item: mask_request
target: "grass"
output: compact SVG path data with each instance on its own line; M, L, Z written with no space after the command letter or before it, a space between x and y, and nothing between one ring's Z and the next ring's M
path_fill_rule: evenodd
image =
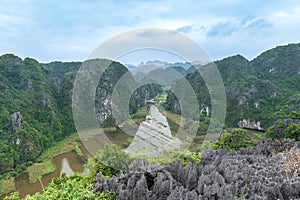
M40 158L41 162L39 163L35 163L31 166L27 168L27 172L29 176L29 181L30 183L34 183L39 180L42 176L56 171L56 168L54 163L53 162L53 158L58 155L74 151L80 156L84 156L80 148L81 144L79 141L80 139L78 135L79 134L72 134L63 140L59 142L54 146L48 149L42 154Z
M154 99L156 100L154 101L161 102L165 102L167 98L167 93L162 93Z
M73 151L73 150L76 151L79 156L83 156L83 154L79 147L81 146L80 140L78 134L72 134L60 142L59 142L54 146L46 150L38 159L40 161L39 163L35 163L31 166L27 168L26 172L28 173L30 183L34 183L38 181L42 176L56 171L56 168L54 162L53 164L53 159L55 156ZM0 182L0 196L11 193L12 192L16 190L15 185L14 176L13 178L7 179L1 179Z
M32 183L36 183L42 176L56 171L56 168L51 158L48 160L40 163L36 163L29 167L28 166L27 172L29 176L29 182Z
M121 148L125 148L129 146L133 139L133 136L131 136L127 134L120 130L115 130L117 131L105 131L106 136L110 139L111 142L117 145L123 147ZM127 128L128 130L128 127Z
M143 106L145 107L138 108L137 112L133 114L132 113L132 117L131 115L133 121L138 124L139 124L146 119L146 116L150 114L149 113L147 109L147 106Z
M169 111L164 110L163 112L162 110L163 113L167 118L168 119L172 121L178 125L179 126L182 124L181 119L181 115L173 113Z
M261 139L265 139L266 137L266 133L259 132L254 130L246 130L247 132L247 136L251 138L251 140L255 143L259 143Z
M13 176L12 178L6 179L2 179L0 182L0 196L2 196L10 193L14 191L15 191L15 179Z
M102 129L104 132L107 131L116 131L116 127L104 127L106 128L102 128Z
M80 145L81 145L79 141L80 140L78 134L73 134L60 142L54 146L45 151L42 155L41 158L42 161L46 161L53 158L54 157L61 154L70 152L74 150L79 156L83 156L83 154L81 150L80 149Z

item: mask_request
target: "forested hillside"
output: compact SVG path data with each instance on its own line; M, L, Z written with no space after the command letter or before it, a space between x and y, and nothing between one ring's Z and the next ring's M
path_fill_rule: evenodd
M249 61L241 55L232 56L215 62L222 76L226 92L227 106L226 127L234 127L238 126L238 122L244 119L249 121L253 124L265 129L272 125L279 118L286 116L294 110L299 109L300 79L300 44L289 44L291 45L282 46L266 51L253 60ZM211 106L209 93L203 80L198 71L186 75L186 78L190 83L196 92L199 101L200 109L210 110ZM179 112L178 105L178 101L171 92L165 105L168 110ZM259 120L260 124L256 124Z
M0 139L0 172L3 177L8 172L14 175L19 168L24 169L25 165L30 165L43 151L62 139L76 131L74 124L72 112L72 96L73 84L78 70L82 63L78 62L54 62L47 64L42 64L35 60L28 58L23 59L11 54L0 56ZM98 120L101 126L115 126L114 122L111 118L111 110L110 103L103 104L104 101L110 102L112 90L119 79L128 71L122 64L115 62L111 62L98 83L96 95L96 104ZM153 84L151 85L145 85L136 91L131 99L130 110L133 114L137 109L145 104L145 100L155 97L161 90L160 86ZM99 60L99 65L105 61Z

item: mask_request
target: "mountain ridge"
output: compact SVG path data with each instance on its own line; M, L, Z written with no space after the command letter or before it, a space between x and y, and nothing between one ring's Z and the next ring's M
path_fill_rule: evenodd
M218 68L222 77L226 91L227 101L227 106L226 127L236 127L239 121L245 119L249 119L252 121L258 121L262 122L262 126L266 129L275 122L278 117L286 115L290 112L288 103L290 98L300 93L299 87L300 83L300 44L288 44L290 45L279 46L262 53L250 61L238 54L214 62ZM211 107L209 94L204 81L197 71L185 76L196 92L200 108L205 107ZM167 108L171 111L175 111L175 107L178 108L178 100L170 94L166 102Z

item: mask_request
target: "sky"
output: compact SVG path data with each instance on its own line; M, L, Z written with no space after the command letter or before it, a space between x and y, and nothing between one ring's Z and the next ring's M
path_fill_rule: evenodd
M176 31L192 39L203 48L212 60L218 60L236 54L240 54L250 60L254 58L264 51L279 45L300 42L300 1L292 0L221 0L202 1L198 0L177 1L173 0L138 0L131 1L113 0L108 1L86 0L1 0L0 9L0 54L12 53L22 58L31 57L41 62L48 62L57 60L64 61L84 61L96 47L112 37L124 32L140 28L161 28ZM138 60L132 60L134 65ZM131 62L128 58L125 62Z

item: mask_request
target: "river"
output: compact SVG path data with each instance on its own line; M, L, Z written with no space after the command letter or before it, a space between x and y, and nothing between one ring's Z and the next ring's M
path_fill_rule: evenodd
M137 132L132 142L125 150L134 154L146 154L151 157L160 153L164 150L169 150L175 148L179 148L181 144L180 140L173 138L170 129L168 122L166 118L159 110L155 105L150 105L149 114L143 122L139 126ZM53 178L59 177L62 172L66 173L66 175L71 175L75 172L83 172L84 168L83 166L84 162L82 160L74 150L70 152L66 153L55 156L53 159L57 170L54 172L43 176L41 180L43 185L46 186L50 183ZM15 179L15 183L17 191L19 191L21 199L27 195L42 191L42 186L39 180L34 184L29 183L28 176L27 174L22 174ZM91 157L91 156L82 143L81 149L86 157Z
M151 104L150 107L148 116L146 116L146 120L141 123L134 138L132 143L125 149L132 154L137 155L143 155L154 156L162 154L164 150L169 150L181 147L181 142L178 138L174 138L171 133L170 127L168 123L167 119L159 110L156 106Z
M56 172L51 173L43 176L41 180L44 186L48 185L51 182L52 178L59 177L62 172L66 173L67 175L71 175L75 172L83 172L84 168L83 166L84 162L82 160L77 154L74 150L70 152L66 153L55 156L53 160L55 164L57 169ZM15 179L15 183L17 191L19 191L20 195L21 198L25 197L28 194L33 194L37 192L42 191L42 187L40 182L38 181L35 183L31 184L28 179L28 175L26 174L22 174Z

